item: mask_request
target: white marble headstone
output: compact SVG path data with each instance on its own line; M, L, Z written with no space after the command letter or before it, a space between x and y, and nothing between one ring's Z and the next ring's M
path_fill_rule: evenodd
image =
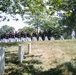
M5 51L4 47L0 47L0 75L3 75L4 74L5 64Z
M28 43L28 54L31 54L31 43Z
M21 63L23 61L24 51L24 46L21 44L19 44L18 56L18 59Z

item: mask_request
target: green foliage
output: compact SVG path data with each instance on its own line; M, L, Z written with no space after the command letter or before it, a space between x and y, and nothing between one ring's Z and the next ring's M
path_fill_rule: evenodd
M32 27L25 27L27 26L23 27L22 29L19 29L19 31L30 32L31 33L35 31L36 30Z
M41 23L42 25L43 20L46 19L46 13L44 12L37 12L33 14L32 14L30 18L31 18L29 22L29 25L32 25L35 29L38 33L38 31L39 30Z
M2 11L2 13L6 13L14 16L17 14L20 14L22 18L23 18L23 17L25 14L25 12L29 12L29 11L33 14L37 13L35 12L40 12L44 10L45 8L45 3L43 3L43 0L1 0L0 3L0 11ZM0 16L3 17L1 14L0 12Z
M5 25L1 27L0 30L0 35L7 32L8 34L8 32L12 32L16 29L14 27L6 25Z
M2 16L1 13L6 13L12 15L20 14L24 21L26 17L25 15L27 11L28 14L30 12L31 13L30 17L31 19L29 23L29 24L34 26L34 28L38 31L39 28L43 29L48 30L48 28L54 29L57 24L56 25L57 21L56 23L57 20L52 21L54 22L50 22L50 19L49 21L44 19L49 17L47 16L51 16L55 14L55 12L58 12L56 11L60 12L61 10L64 11L65 11L62 15L58 14L61 22L58 23L60 23L59 26L59 28L64 26L65 24L67 27L66 31L67 29L69 33L70 31L71 33L71 29L75 29L76 31L76 0L47 0L49 1L41 0L1 0L0 3L0 11L2 11L0 14L0 20L2 17L3 19L3 21L7 18ZM49 6L49 9L46 9L46 6ZM60 17L61 15L61 19ZM59 22L59 18L58 20ZM48 15L45 15L46 14ZM45 22L46 21L48 22Z
M7 12L7 7L8 9L11 4L10 0L0 0L0 11Z
M57 25L56 18L49 18L51 17L48 18L43 20L42 22L41 29L44 30L48 31L50 29L54 29L56 26Z
M41 26L40 24L40 29L44 31L47 31L48 33L48 37L52 31L53 31L56 39L60 37L61 29L57 21L57 18L56 17L52 17L50 18L49 16L48 18L43 20Z
M39 12L43 11L45 6L44 7L43 0L33 0L32 2L31 0L29 7L30 11L32 11L32 14L37 14L35 13Z
M53 5L55 10L59 10L59 8L62 4L62 0L51 0L51 5Z
M76 0L52 0L52 5L54 6L54 10L55 9L59 8L58 9L57 11L61 10L65 11L64 16L62 19L64 21L62 23L64 27L65 24L68 28L68 32L69 31L74 28L75 30L76 28L76 12L75 14L76 10Z

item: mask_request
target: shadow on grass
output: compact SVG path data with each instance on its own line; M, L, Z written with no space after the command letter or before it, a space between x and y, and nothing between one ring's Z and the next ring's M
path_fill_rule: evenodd
M38 75L76 75L76 61L72 61L74 62L67 62L57 66L57 67L53 69L48 69L50 70L42 72L39 74L35 74Z
M5 69L5 75L76 75L76 60L75 59L70 61L71 62L66 62L62 64L58 65L57 66L57 67L52 69L52 68L45 71L43 71L43 67L42 66L41 67L42 63L41 61L36 59L36 56L35 59L32 59L34 56L32 58L32 56L28 57L31 58L31 60L28 60L27 62L26 58L29 58L27 57L24 58L26 59L22 62L24 63L20 63L16 60L18 60L18 53L16 52L12 52L8 51L7 53L6 51L6 67L9 67Z
M9 52L5 52L6 56L5 60L6 64L5 75L30 75L28 74L35 75L37 73L39 73L39 70L40 72L42 68L39 66L35 67L34 65L38 65L42 64L42 62L36 59L32 59L28 61L24 60L21 64L18 60L18 53L14 51L7 51ZM27 56L25 59L28 58ZM32 58L31 55L30 58Z
M6 65L10 63L17 64L18 63L17 59L18 61L18 53L16 52L15 54L14 51L10 51L12 52L9 51L7 52L5 52L5 57L6 55L5 59Z

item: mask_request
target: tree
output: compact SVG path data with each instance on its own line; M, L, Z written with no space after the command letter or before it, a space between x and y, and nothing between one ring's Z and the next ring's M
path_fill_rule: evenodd
M51 0L51 4L53 5L55 11L62 11L60 10L65 11L63 14L62 20L62 24L68 26L66 27L70 30L74 28L75 30L76 28L76 0Z
M16 14L20 14L22 18L25 18L25 16L24 16L26 12L30 12L28 11L32 12L33 15L35 12L39 12L44 10L45 6L44 4L44 0L0 0L0 14L0 18L4 20L3 21L8 17L4 16L1 15L2 13L6 13L7 15L10 14L14 19Z
M75 29L76 31L76 0L48 0L48 3L46 3L50 6L51 6L53 7L49 7L50 11L52 11L53 14L56 12L59 17L58 22L59 20L59 24L61 28L66 35L66 37L71 34L72 29Z
M50 17L50 15L47 19L43 20L42 25L40 25L41 30L46 31L48 32L48 36L50 36L50 33L53 31L56 38L59 38L60 32L61 34L61 29L57 21L57 17Z
M0 30L0 35L7 32L8 34L8 32L12 32L16 29L11 26L5 25L1 27Z
M30 32L31 34L36 30L32 27L25 27L27 26L24 27L20 29L19 30L19 31Z
M34 27L37 32L39 31L40 26L42 22L42 19L45 19L41 16L43 16L42 12L37 12L39 13L36 13L31 16L31 20L29 22L30 25ZM41 13L41 14L40 15L40 13Z

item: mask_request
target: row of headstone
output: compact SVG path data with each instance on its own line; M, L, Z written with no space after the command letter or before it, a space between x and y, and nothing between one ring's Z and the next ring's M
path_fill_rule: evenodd
M0 47L0 75L4 75L5 65L5 48L4 47ZM19 46L18 53L18 61L21 62L23 61L24 57L24 47L21 43ZM31 43L28 43L28 54L31 54Z
M24 47L21 43L19 46L18 55L18 61L21 62L23 61L24 57ZM28 54L31 54L31 43L28 43Z

